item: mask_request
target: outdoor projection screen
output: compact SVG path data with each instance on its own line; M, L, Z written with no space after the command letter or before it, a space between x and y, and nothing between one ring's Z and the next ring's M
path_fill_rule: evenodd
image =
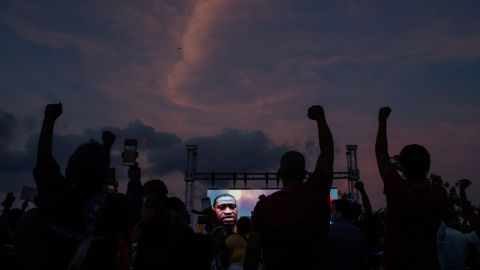
M237 210L237 218L244 217L251 217L251 212L253 211L256 204L259 200L258 197L263 194L263 195L268 196L281 189L250 189L246 190L236 189L207 189L207 196L209 197L213 208L214 201L219 195L224 194L230 194L235 198ZM338 199L338 195L337 188L332 188L330 191L330 200Z

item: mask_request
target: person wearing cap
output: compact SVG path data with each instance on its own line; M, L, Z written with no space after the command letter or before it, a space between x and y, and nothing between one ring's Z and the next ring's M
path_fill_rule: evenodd
M263 247L264 263L267 269L311 269L328 268L327 239L330 222L330 191L333 173L334 147L332 135L326 121L323 108L319 106L313 106L308 109L308 117L317 123L321 153L318 158L314 172L305 183L304 180L307 173L305 169L305 157L297 151L289 151L281 157L279 173L283 186L282 190L278 191L267 197L257 202L251 219L249 237L244 263L244 270L258 270L262 249Z

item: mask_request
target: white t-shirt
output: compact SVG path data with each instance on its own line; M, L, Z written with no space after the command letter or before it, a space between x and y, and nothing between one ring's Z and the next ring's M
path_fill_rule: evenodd
M443 251L444 265L442 268L445 270L462 269L466 269L466 258L469 254L468 251L467 240L463 233L457 230L449 228L446 228L446 235L444 240Z

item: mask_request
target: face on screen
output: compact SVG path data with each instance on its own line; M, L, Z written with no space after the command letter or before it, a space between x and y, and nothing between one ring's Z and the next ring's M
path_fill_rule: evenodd
M221 197L217 199L215 205L215 209L214 209L217 216L218 221L222 224L227 225L232 225L232 226L236 224L237 216L237 207L235 199L229 196L224 196L226 197Z

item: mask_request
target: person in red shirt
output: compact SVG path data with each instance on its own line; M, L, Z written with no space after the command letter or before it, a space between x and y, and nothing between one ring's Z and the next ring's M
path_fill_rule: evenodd
M131 229L120 232L117 236L117 246L116 265L115 269L118 270L130 270L131 253L132 245L134 241L134 235L133 228L131 228Z
M380 269L390 270L395 269L441 269L438 259L436 245L437 232L446 210L447 192L442 186L432 186L425 181L430 169L430 156L427 150L422 146L414 144L405 146L401 151L399 160L400 164L399 168L393 168L389 157L386 130L386 121L391 111L387 106L379 110L379 125L375 148L377 163L380 174L384 183L384 191L387 201L386 233L384 250ZM397 169L402 171L404 178L399 175Z
M246 252L244 270L254 270L258 269L262 247L264 252L264 263L267 269L328 269L327 239L330 222L330 191L333 173L334 149L332 135L326 121L323 108L317 105L308 109L308 117L317 122L321 154L318 158L315 170L306 182L303 182L307 172L305 168L305 159L301 153L294 151L286 152L281 159L279 173L283 184L283 188L258 202L255 208L251 219L249 240Z

